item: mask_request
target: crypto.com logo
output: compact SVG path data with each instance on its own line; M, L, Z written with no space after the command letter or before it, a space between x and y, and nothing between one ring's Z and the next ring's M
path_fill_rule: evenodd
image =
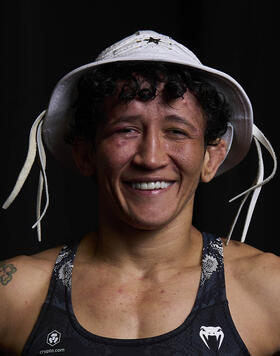
M60 341L61 337L61 333L56 330L54 330L47 335L47 339L46 343L51 346L53 346L57 345Z

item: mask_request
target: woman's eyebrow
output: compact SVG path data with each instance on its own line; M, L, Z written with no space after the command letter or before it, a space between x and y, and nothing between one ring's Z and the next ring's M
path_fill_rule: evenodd
M141 115L131 115L125 116L126 115L118 117L110 122L110 124L117 124L123 122L134 122L139 120L140 118L141 120Z

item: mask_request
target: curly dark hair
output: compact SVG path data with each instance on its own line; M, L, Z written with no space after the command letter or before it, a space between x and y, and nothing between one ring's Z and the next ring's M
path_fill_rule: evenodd
M162 93L166 102L182 97L188 89L195 96L202 108L206 120L205 141L205 145L214 145L216 140L222 136L227 130L227 125L230 115L229 106L222 93L218 92L214 86L209 83L198 79L198 72L180 65L167 63L136 61L134 62L119 62L107 64L95 68L80 78L78 85L78 96L74 106L74 115L73 120L69 126L65 139L67 143L72 144L76 138L94 142L97 129L100 123L104 118L102 111L102 104L105 98L115 95L118 90L118 97L121 102L128 102L136 98L143 101L153 100L157 94L157 88L160 83L164 83L164 87ZM141 78L150 85L143 88L141 84ZM122 81L121 88L117 85Z

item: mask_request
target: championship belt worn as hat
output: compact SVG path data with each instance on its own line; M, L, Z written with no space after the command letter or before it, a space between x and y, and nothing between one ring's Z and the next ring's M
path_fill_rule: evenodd
M227 154L216 175L224 173L239 163L247 154L253 138L257 147L259 166L257 177L252 187L231 200L244 196L241 205L228 236L229 240L243 204L253 190L251 202L249 208L241 241L245 240L251 218L261 187L275 175L277 163L274 151L269 142L258 128L253 123L253 113L250 101L244 90L237 81L227 74L213 68L203 65L195 55L186 47L167 36L151 31L139 31L105 49L93 62L77 68L64 76L57 84L52 92L47 110L43 111L35 121L31 129L28 154L24 165L13 190L3 206L5 210L13 201L21 189L34 161L37 151L41 165L37 204L37 222L32 226L37 228L39 241L41 237L41 230L40 223L46 211L49 200L45 168L46 164L45 145L52 154L65 165L69 167L75 167L70 146L64 140L66 131L73 114L72 107L77 95L77 84L81 76L97 66L109 63L135 61L149 61L173 63L195 69L197 77L213 85L217 90L223 94L230 106L231 112L227 131L223 137L227 145ZM274 160L274 169L268 178L263 179L263 162L259 141L263 144L269 152ZM44 185L45 186L46 200L44 209L41 214L41 198Z

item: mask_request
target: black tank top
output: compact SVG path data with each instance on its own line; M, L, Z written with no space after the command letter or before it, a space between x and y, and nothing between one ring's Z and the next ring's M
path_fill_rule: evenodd
M226 299L223 256L223 245L221 239L210 234L204 233L203 238L202 267L200 283L196 299L191 312L180 326L170 332L154 337L138 339L118 339L102 337L89 332L80 325L74 314L71 299L71 283L73 263L78 244L64 247L59 254L55 264L47 296L35 326L26 343L23 352L23 356L49 355L102 356L179 356L192 355L196 356L203 355L250 355L237 331L232 320Z

